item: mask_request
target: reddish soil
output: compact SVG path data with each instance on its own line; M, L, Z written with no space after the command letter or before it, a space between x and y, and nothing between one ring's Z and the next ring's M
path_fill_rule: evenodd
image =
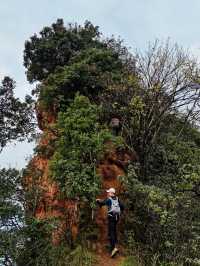
M116 255L116 257L112 258L106 254L104 253L105 254L97 255L97 262L96 266L120 266L120 265L124 259L124 257L119 255Z

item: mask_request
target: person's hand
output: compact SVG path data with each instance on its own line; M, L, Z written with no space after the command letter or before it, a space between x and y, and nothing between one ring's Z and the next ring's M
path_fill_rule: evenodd
M96 199L96 202L100 202L100 199Z

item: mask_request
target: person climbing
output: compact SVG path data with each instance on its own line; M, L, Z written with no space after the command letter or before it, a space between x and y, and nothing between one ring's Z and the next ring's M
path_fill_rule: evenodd
M106 190L107 194L107 198L103 200L97 199L96 200L96 201L100 207L105 206L105 204L108 208L108 214L107 212L108 221L108 237L110 241L111 253L111 257L114 257L116 253L120 252L116 246L117 242L117 224L119 220L120 216L120 215L124 210L124 206L122 203L115 194L116 192L114 188L108 188L110 189Z

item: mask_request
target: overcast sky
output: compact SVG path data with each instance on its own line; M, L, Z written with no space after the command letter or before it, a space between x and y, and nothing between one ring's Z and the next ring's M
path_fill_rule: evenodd
M85 20L89 20L94 24L100 26L100 31L106 36L114 35L123 38L127 46L143 50L147 46L149 41L153 41L155 38L164 39L170 37L172 41L176 42L187 49L191 49L194 54L200 56L200 28L199 24L200 12L200 0L120 0L59 0L55 1L51 0L36 0L32 1L22 0L0 0L0 24L1 28L0 39L0 79L5 75L9 75L17 81L16 95L21 98L31 91L30 86L26 80L23 64L23 54L24 42L32 35L39 32L45 26L51 25L58 18L63 18L66 24L69 22L77 22L82 25ZM25 159L31 155L33 148L33 144L20 143L15 146L12 145L6 148L0 155L0 167L5 166L12 166L23 167L25 164Z

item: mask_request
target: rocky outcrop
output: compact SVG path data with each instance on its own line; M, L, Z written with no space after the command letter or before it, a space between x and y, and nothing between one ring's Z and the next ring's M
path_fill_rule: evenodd
M32 215L36 218L41 220L48 219L57 219L57 226L52 234L52 242L57 245L66 234L67 230L71 232L72 239L76 238L78 233L79 215L79 204L78 200L61 199L58 185L51 178L49 172L49 155L46 157L42 151L51 141L55 139L55 136L50 129L53 124L55 123L56 119L52 112L47 113L38 108L37 109L37 115L39 127L43 132L41 139L37 147L42 150L30 161L28 168L29 169L28 173L24 178L24 185L27 191L32 189L39 192L36 199L36 204L32 211ZM101 178L102 182L102 192L99 196L99 198L105 198L106 194L105 190L110 187L114 187L119 195L124 191L119 177L125 175L125 170L127 165L130 160L135 160L137 159L135 154L131 154L129 151L125 150L118 152L113 146L111 142L107 144L108 151L100 162L97 168L97 171ZM99 228L99 241L102 242L106 241L107 237L107 228L106 209L102 208L95 213L95 221ZM27 206L31 206L31 204Z
M34 217L40 220L51 219L55 219L57 225L55 229L52 234L52 240L54 244L59 244L60 240L65 236L67 230L70 230L73 239L75 239L77 235L78 231L78 204L76 200L61 199L58 184L51 179L49 172L49 155L45 154L46 147L51 145L48 144L55 139L55 135L51 132L51 126L55 123L56 119L52 112L47 113L37 108L36 112L39 126L43 132L42 136L38 145L38 150L40 150L34 158L29 162L28 169L28 174L24 178L24 186L26 191L30 191L33 190L33 194L35 198L36 204L35 208L31 208L31 202L29 202L28 207L32 211L26 210ZM37 196L34 195L37 190Z
M137 158L136 154L130 153L130 152L126 150L118 151L113 147L111 143L110 144L109 142L108 147L109 152L105 155L103 159L98 166L97 170L100 176L101 176L102 186L102 192L99 196L100 199L105 199L107 195L106 194L106 190L111 187L115 188L118 195L123 195L124 189L124 188L120 179L120 176L125 176L126 174L125 170L129 162L130 161L137 160ZM106 242L107 240L107 211L106 207L101 207L98 211L96 215L96 222L100 230L99 239L100 242Z

